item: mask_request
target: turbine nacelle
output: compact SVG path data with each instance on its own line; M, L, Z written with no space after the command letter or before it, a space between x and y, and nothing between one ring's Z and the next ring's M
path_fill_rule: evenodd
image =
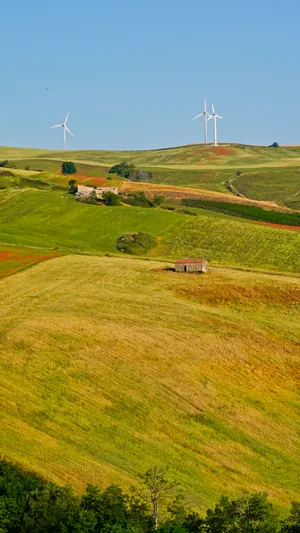
M64 150L67 150L66 137L66 130L70 135L74 136L72 132L71 132L67 126L67 122L69 117L70 112L68 112L64 121L62 124L55 125L49 128L56 128L61 127L63 128L64 136Z

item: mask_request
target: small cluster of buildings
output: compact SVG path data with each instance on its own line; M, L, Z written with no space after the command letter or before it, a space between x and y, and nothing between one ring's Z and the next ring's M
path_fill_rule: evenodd
M115 194L118 194L118 187L95 187L79 184L78 183L76 196L85 197L83 198L88 198L94 195L95 194L98 199L101 199L104 193L109 192L111 192Z

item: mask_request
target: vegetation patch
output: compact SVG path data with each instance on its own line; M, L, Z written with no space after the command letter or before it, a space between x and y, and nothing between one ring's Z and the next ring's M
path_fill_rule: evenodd
M252 206L236 203L199 199L185 198L180 202L185 206L204 209L219 212L233 216L276 224L295 226L300 226L300 213L290 213L264 209L256 206Z
M117 249L122 252L133 255L139 255L144 254L156 246L157 242L154 236L148 233L142 232L136 232L127 234L119 238L116 245Z

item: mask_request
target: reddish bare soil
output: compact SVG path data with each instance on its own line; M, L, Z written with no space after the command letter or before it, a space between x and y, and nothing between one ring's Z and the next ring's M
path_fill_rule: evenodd
M300 231L300 226L294 226L279 224L267 222L261 221L255 221L255 223L262 225L264 225L279 229L289 230L296 231Z

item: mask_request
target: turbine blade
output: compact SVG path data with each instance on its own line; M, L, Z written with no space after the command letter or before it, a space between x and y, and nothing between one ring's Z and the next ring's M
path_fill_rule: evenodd
M68 110L68 112L65 119L64 124L66 124L70 113Z
M55 128L64 126L62 125L64 124L59 124L57 125L52 126L49 128Z
M224 118L218 115L216 115L216 117L223 120Z
M214 115L215 113L215 111L214 104L212 104L212 109Z
M72 132L69 130L67 126L65 126L66 131L67 131L73 136L74 136Z
M203 112L193 118L192 120L194 120L202 116L204 113Z
M208 121L214 117L211 115L210 114L208 119L207 117L207 121Z
M206 111L207 107L206 99L205 97L204 104L204 111Z

